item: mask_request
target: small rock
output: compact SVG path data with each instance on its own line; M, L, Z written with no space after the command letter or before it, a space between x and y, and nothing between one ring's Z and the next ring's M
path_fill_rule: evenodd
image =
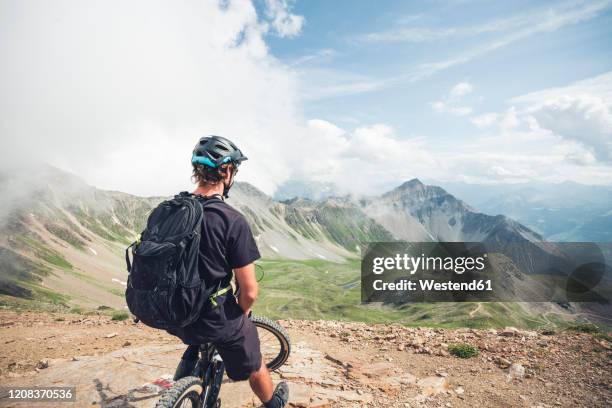
M447 380L443 377L427 377L421 379L417 381L417 385L422 389L422 395L427 396L431 396L447 390L449 387Z
M73 356L71 360L72 361L79 361L79 359L77 357Z
M519 336L519 331L517 328L513 327L506 327L499 333L500 336L507 337Z
M457 395L461 395L464 394L464 388L462 387L457 387L454 391Z
M510 365L510 366L507 377L507 381L509 382L516 378L517 379L522 379L525 375L525 369L522 365L515 363L514 363Z
M112 338L117 336L118 335L115 331L115 333L111 333L105 336L107 338Z
M47 359L43 359L38 362L36 367L39 369L44 369L49 367L49 360Z
M415 337L411 342L411 346L416 347L422 346L424 343L424 339L420 337Z
M502 357L498 357L496 361L499 367L502 368L507 368L511 366L511 361L510 361L507 359Z
M127 347L131 345L132 343L130 341L126 341L123 343L123 347Z

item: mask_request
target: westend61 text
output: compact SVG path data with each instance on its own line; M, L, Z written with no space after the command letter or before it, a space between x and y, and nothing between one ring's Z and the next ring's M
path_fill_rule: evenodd
M381 280L375 280L373 283L374 290L379 291L414 291L418 290L425 291L493 291L491 280L473 280L469 282L454 282L450 281L444 282L439 282L432 280L425 280L421 279L417 281L403 279L395 282L385 282Z

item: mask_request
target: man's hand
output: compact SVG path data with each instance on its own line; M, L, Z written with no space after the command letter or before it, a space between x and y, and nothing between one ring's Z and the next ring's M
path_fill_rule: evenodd
M240 289L238 296L238 303L247 317L248 316L255 301L258 295L258 283L256 277L254 264L252 263L242 267L234 269L236 280Z

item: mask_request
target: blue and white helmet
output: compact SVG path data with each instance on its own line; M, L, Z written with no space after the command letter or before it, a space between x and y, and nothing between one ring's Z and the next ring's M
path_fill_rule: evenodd
M193 151L192 160L192 164L200 164L215 168L227 163L231 163L238 167L242 161L247 160L247 159L237 147L229 140L220 136L210 135L211 136L202 137L196 145Z

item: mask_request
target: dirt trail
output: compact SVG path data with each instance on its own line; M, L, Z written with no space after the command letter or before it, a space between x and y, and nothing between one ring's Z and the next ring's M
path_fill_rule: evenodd
M292 407L506 407L565 406L603 407L612 405L612 353L608 342L588 334L562 332L551 335L508 328L504 330L452 330L407 328L393 325L373 325L318 321L282 321L292 337L293 347L290 359L274 376L276 382L281 378L290 383ZM109 317L31 313L0 312L0 385L5 386L77 386L77 402L60 406L95 407L154 407L160 389L151 382L172 374L184 347L173 337L131 322L112 322ZM222 388L222 406L227 408L258 407L246 382L234 383L227 380ZM479 347L480 356L461 360L448 354L448 344L463 342ZM0 406L54 407L58 403L16 404L0 399Z
M471 311L469 313L469 317L472 318L474 317L474 315L482 310L482 302L478 302L476 307Z

